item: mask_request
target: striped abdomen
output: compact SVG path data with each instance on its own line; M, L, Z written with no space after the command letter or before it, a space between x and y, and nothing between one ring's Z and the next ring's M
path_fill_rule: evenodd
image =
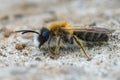
M74 36L75 34L79 39L90 42L107 42L109 39L109 35L106 33L93 32L89 32L84 31L80 32L74 32Z

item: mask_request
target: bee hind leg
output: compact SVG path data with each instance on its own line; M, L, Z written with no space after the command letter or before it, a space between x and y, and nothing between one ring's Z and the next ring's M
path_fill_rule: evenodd
M79 46L79 48L80 46L82 50L85 55L88 59L88 60L92 60L91 59L88 54L85 50L82 43L77 37L78 36L73 35L73 37L76 42Z

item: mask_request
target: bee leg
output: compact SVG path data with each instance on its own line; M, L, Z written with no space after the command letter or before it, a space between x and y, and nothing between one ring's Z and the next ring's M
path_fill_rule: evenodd
M73 37L78 45L80 46L85 55L88 59L88 60L92 60L91 59L85 50L82 43L77 37L78 36L73 35Z
M55 58L56 60L59 56L60 43L61 39L60 37L57 37L56 43L55 54Z
M48 41L48 50L51 58L54 58L55 57L55 53L54 52L51 48L50 44L51 40L51 36L50 39Z
M57 59L59 56L60 42L60 37L58 37L56 41L56 45L55 52L51 49L50 45L51 39L49 39L48 44L48 50L50 54L50 57L53 59Z

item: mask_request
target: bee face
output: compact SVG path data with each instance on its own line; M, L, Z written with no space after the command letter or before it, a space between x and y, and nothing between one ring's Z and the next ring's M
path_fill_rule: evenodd
M42 28L41 31L40 35L38 36L39 46L40 47L49 39L50 31L46 28Z

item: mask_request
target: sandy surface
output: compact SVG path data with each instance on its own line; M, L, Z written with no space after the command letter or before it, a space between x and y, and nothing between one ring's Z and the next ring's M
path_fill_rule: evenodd
M118 0L63 0L28 0L0 0L0 55L0 80L55 80L120 80L120 26L120 1ZM101 45L89 46L85 46L86 49L89 54L92 58L92 60L91 61L87 61L87 59L82 52L78 47L77 45L69 46L68 44L65 46L63 45L60 51L60 55L59 59L55 60L51 59L48 54L47 44L44 45L40 51L37 46L34 39L38 36L34 34L27 34L23 35L19 34L11 34L12 31L24 29L30 29L34 30L39 31L40 28L46 24L53 22L54 21L66 21L73 25L89 25L95 23L96 23L95 27L101 27L110 29L114 29L117 30L113 33L111 38L109 42L105 44ZM20 50L18 49L23 48Z

